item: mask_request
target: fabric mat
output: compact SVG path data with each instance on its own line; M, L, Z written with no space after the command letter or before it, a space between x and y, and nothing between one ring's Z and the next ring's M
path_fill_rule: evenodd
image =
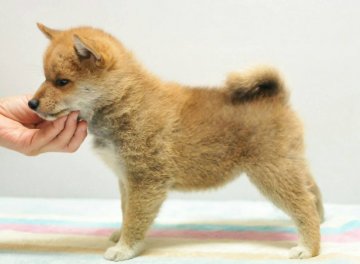
M288 260L289 249L296 244L297 236L296 229L288 217L268 202L167 200L146 238L146 249L140 256L125 263L161 264L193 263L200 264L215 263L219 264L246 263L324 263L333 264L360 263L360 205L326 205L326 221L321 225L322 249L320 256L307 260ZM107 239L121 225L120 200L44 199L0 198L0 263L12 264L33 263L45 264L75 263L79 264L108 263L102 256L106 248L114 244Z

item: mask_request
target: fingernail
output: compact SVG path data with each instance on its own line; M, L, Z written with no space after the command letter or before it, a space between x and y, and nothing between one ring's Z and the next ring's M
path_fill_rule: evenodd
M87 130L88 126L87 122L86 121L82 121L80 122L84 123L84 125L83 129L86 130Z

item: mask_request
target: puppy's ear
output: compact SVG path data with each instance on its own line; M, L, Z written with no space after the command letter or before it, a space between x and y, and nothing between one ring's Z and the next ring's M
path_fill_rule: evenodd
M97 61L99 62L101 59L101 54L95 50L94 43L93 43L90 41L79 36L75 34L73 39L74 41L74 47L77 54L80 58L80 59L84 59L93 58Z
M37 23L37 25L40 30L47 38L51 40L52 38L53 40L53 37L61 32L60 30L57 30L49 28L44 25L40 23Z

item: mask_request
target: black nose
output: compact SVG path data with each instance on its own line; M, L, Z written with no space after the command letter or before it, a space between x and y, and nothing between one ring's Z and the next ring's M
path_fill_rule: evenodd
M36 110L39 105L39 100L35 99L33 99L29 101L28 104L28 105L31 109Z

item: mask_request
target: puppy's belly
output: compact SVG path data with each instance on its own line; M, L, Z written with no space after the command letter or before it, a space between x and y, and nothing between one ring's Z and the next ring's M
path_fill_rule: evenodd
M234 169L231 171L224 171L220 172L210 171L205 174L191 174L191 171L185 174L179 175L175 178L174 184L172 186L172 190L185 191L189 191L204 190L213 188L217 188L221 187L230 182L240 175L242 173L240 169Z

